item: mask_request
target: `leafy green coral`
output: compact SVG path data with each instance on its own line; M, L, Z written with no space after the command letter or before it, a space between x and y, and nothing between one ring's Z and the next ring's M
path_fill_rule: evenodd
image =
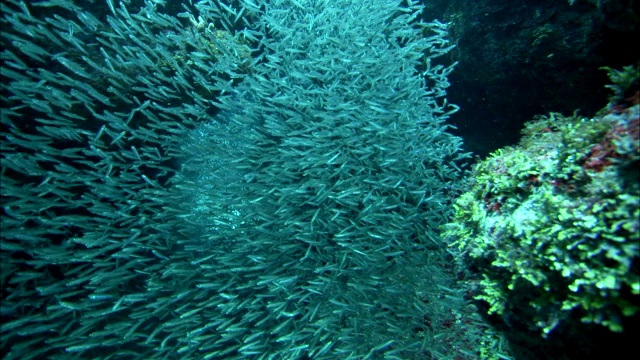
M463 263L479 273L481 291L475 298L486 302L490 313L506 317L517 308L525 307L530 328L540 328L545 336L563 321L578 318L583 322L600 324L615 332L623 331L623 319L640 311L640 247L638 161L638 116L640 105L635 104L627 109L592 119L551 114L527 124L520 145L499 150L475 166L471 173L468 191L458 198L454 206L455 214L451 222L445 226L444 236L451 241Z
M626 66L619 70L608 67L603 67L600 69L607 71L608 76L612 84L611 84L606 87L610 89L614 92L609 101L614 102L624 98L625 91L632 88L634 82L638 82L640 78L640 61L637 66L631 66L633 65Z

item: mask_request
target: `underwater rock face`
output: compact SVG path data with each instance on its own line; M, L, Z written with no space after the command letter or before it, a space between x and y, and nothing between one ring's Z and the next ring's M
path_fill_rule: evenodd
M483 158L500 147L517 144L523 124L537 114L553 112L568 114L579 108L582 114L593 114L603 106L601 100L607 96L605 86L609 81L599 68L603 66L620 67L637 62L640 57L640 47L634 45L640 37L640 2L627 0L583 0L567 1L545 0L526 0L517 2L501 0L471 1L430 0L426 2L427 14L449 23L450 40L456 44L456 49L449 56L460 64L449 78L452 85L448 90L448 99L462 108L451 120L458 127L453 133L463 137L466 149Z
M445 121L454 108L446 104L444 93L451 68L431 63L451 48L445 39L446 25L418 21L422 6L410 1L246 0L238 2L200 1L190 6L161 1L106 1L106 6L86 7L64 0L29 3L13 0L2 3L2 202L2 351L6 359L67 358L285 359L424 358L453 350L464 336L443 340L428 335L452 326L452 314L463 302L451 289L443 302L448 280L439 267L442 255L437 230L449 212L448 192L458 175L454 162L462 158L460 139L447 133Z

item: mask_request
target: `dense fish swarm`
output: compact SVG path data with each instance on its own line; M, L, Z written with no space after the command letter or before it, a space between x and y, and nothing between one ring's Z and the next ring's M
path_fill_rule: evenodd
M453 357L472 330L452 336L452 324L460 321L463 301L441 269L444 258L437 231L449 212L448 192L458 174L454 162L462 158L459 139L447 133L446 116L454 109L443 99L450 67L435 64L433 59L449 51L444 24L420 22L421 7L416 1L344 0L247 0L225 3L215 0L178 5L163 1L106 0L106 6L81 6L70 0L27 2L11 0L2 2L2 114L2 264L1 351L6 359L305 359L420 359Z

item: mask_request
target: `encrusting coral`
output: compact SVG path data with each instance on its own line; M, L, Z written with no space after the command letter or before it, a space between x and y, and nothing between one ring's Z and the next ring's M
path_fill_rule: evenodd
M444 226L444 233L464 267L472 272L479 285L475 299L485 303L489 313L506 323L516 318L531 331L536 330L546 336L563 324L589 323L603 326L615 333L623 331L640 309L640 267L639 144L638 68L628 67L621 71L608 69L616 93L602 113L591 119L554 113L539 118L527 124L520 145L499 150L477 164L470 174L467 191L455 201L455 214L451 222Z

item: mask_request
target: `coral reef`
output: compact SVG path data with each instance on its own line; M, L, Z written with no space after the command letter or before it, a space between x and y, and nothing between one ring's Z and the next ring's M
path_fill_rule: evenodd
M556 328L567 328L581 322L604 327L612 332L622 332L640 310L640 218L639 147L639 120L640 106L635 97L624 99L618 94L602 114L590 119L575 115L565 116L555 113L539 117L526 125L520 145L498 150L476 165L469 176L468 190L456 200L453 220L445 226L445 236L449 238L464 267L471 270L478 286L475 298L485 304L489 314L493 314L504 323L516 322L531 332L553 337ZM629 67L623 72L610 71L610 76L620 94L637 91L637 68Z

